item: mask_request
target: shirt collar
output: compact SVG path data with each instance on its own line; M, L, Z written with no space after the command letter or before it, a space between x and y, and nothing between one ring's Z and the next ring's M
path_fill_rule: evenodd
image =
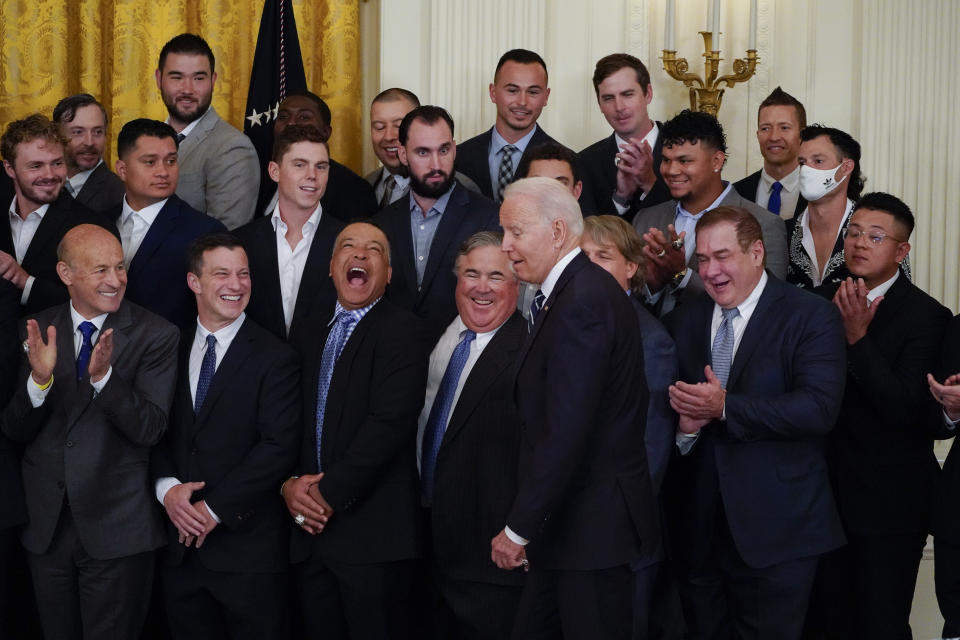
M650 130L643 138L640 143L646 142L652 151L655 147L659 134L659 128L656 122L654 122ZM615 131L614 136L618 150L623 145L629 144L628 142L621 137Z
M352 316L354 324L358 323L373 307L383 299L382 295L368 305L359 309L348 310L343 307L339 300L336 302L334 312L332 318L327 324L328 327L333 324L341 313L346 312Z
M540 286L540 290L543 294L545 299L549 298L563 271L569 264L581 251L579 247L576 247L561 258L551 269L544 281Z
M415 199L412 188L409 194L410 212L422 215L429 216L430 212L434 211L440 214L443 214L451 196L452 192L456 185L455 181L448 190L436 200L428 212L423 212L420 208Z
M741 317L745 320L749 320L756 307L768 281L768 277L765 270L757 284L745 300L736 307ZM715 313L720 313L721 307L715 303Z
M103 163L102 157L92 169L79 172L72 177L67 179L70 183L75 192L79 193L92 173Z
M717 208L730 192L732 188L732 184L728 182L724 181L725 187L719 196L707 207L702 211L696 214L690 213L684 209L680 201L677 201L677 215L686 216L695 220L699 220L702 215L707 212Z
M799 187L799 178L800 168L798 164L796 168L779 181L781 183L783 190L792 193ZM767 192L771 191L773 185L777 180L767 173L764 167L761 170L761 180Z
M841 232L846 226L848 221L852 214L854 202L848 198L846 201L846 206L844 215L841 220L836 233L836 237L839 238ZM812 233L810 229L809 217L806 207L800 216L800 222L802 237L808 237L812 240Z
M213 332L204 327L198 317L196 337L202 343L206 341L206 337L212 333L215 337L218 344L222 345L229 344L237 334L245 319L245 312L241 312L241 314L231 323Z
M81 315L75 308L72 300L69 306L70 308L74 334L79 330L79 325L84 322L90 322L95 325L97 331L100 331L109 314L107 313L101 314L89 320Z
M44 204L34 211L30 212L30 214L36 214L42 219L48 210L51 204ZM15 195L9 207L9 213L11 217L15 217L20 218L16 210L17 199Z
M492 130L491 149L493 154L497 154L504 145L511 144L518 148L521 153L524 152L530 141L537 130L538 125L535 124L533 128L524 136L515 142L509 143L500 135L495 125Z
M138 211L133 210L127 201L126 196L124 196L123 200L121 218L121 224L125 223L133 213L137 213L147 224L148 226L152 224L166 203L168 199L164 199L156 203L149 205Z
M322 209L322 205L318 202L317 206L308 219L305 221L301 230L302 235L306 236L312 234L317 227L321 216ZM284 231L287 229L287 224L282 218L279 208L279 203L278 201L273 210L271 217L271 222L276 233L281 226Z
M179 134L185 137L189 135L195 128L199 123L212 109L212 104L204 113L204 114L195 120L189 123L184 129L179 132ZM168 124L170 123L170 118L168 117L165 122Z
M410 179L409 175L407 176L402 176L398 174L392 174L386 167L382 167L382 173L380 182L384 184L386 180L392 176L398 188L405 189L409 183Z
M876 298L885 295L893 285L899 276L899 267L890 279L868 291L866 296L868 304L872 303Z
M475 332L476 336L475 340L478 350L482 350L492 339L498 330L508 321L510 316L500 325L490 331L484 332ZM468 330L468 328L463 321L459 314L455 320L456 324L457 334L459 339L462 339L464 332Z

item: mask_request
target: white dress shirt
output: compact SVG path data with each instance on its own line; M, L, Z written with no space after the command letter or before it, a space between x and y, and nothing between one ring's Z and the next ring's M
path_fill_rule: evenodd
M124 258L124 264L128 269L151 226L168 200L164 199L159 202L149 205L138 211L134 211L124 196L119 227Z
M51 385L43 389L33 380L32 373L27 376L27 390L31 405L35 408L42 406L53 385ZM74 362L79 354L83 339L79 325L88 320L78 313L71 302L70 308L75 348ZM95 347L100 335L100 331L109 314L104 313L89 320L97 329L91 335L91 344ZM95 393L99 394L110 379L113 370L111 365L104 376L97 382L89 381ZM46 328L40 327L41 334L45 340Z
M286 238L286 234L289 228L280 215L279 204L274 207L271 220L275 233L278 261L278 272L282 303L286 329L289 332L297 300L300 285L311 245L322 214L321 206L319 203L301 229L302 237L295 247L291 248Z
M90 176L103 162L102 157L97 164L91 169L77 173L72 177L66 179L66 185L70 194L74 197L76 197L82 189Z
M641 144L644 142L648 144L651 151L655 148L659 135L659 128L656 122L654 122L652 128L643 138ZM629 207L620 204L612 200L614 206L619 215L624 215ZM615 141L618 150L628 142L615 133ZM641 200L645 199L647 192L642 192L639 198Z
M208 107L207 111L205 111L203 115L191 122L178 133L185 137L189 135L196 127L201 120L207 115L212 107ZM168 124L170 124L170 119L169 117L164 121Z
M800 169L799 165L779 182L782 186L781 193L781 206L779 215L783 220L791 219L794 215L799 197L799 175ZM757 205L766 208L773 189L773 185L777 180L767 173L765 169L761 169L761 174L757 189L755 200Z
M241 313L239 317L230 324L215 331L211 332L198 321L194 339L191 347L188 364L189 387L191 394L191 400L195 403L198 382L203 359L207 349L206 339L211 333L216 337L216 358L214 372L219 367L234 338L235 338L245 319L245 314ZM158 500L162 505L166 494L171 488L182 483L175 477L161 477L155 481L155 493ZM209 504L205 503L207 510L213 519L219 523L220 519Z
M739 313L732 321L734 334L734 344L731 356L731 368L746 328L768 281L768 277L765 271L756 286L746 299L737 306ZM699 434L687 434L677 431L676 436L676 443L680 450L681 455L686 455L691 449ZM712 346L723 319L722 310L719 304L715 303L711 320L710 343ZM726 419L724 406L722 420Z
M447 328L435 347L430 357L428 379L424 406L418 419L417 448L417 463L420 468L423 435L437 392L454 350L462 339L467 328L459 314ZM476 333L476 338L471 342L468 358L461 372L455 392L448 421L456 406L465 383L473 367L482 353L500 327L484 333ZM443 431L445 432L448 425L444 424Z
M821 265L817 263L817 253L809 222L810 218L809 210L805 209L800 218L801 236L801 245L808 256L812 265L816 265L815 273L811 274L813 286L817 287L821 285L827 264ZM833 257L833 253L832 249L840 235L852 213L854 204L852 200L847 199L845 212L836 231L834 242L831 246L831 252L827 262Z
M20 217L17 212L17 199L15 195L9 208L9 216L12 239L18 264L22 264L23 260L31 242L43 218L51 205L45 204L27 215L25 219ZM34 275L28 277L21 295L21 304L26 304L35 279Z

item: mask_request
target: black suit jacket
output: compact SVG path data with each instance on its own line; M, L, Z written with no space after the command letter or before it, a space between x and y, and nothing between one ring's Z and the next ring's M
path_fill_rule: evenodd
M758 171L734 183L734 187L739 194L746 199L752 202L756 202L757 190L759 186L761 177L761 171ZM807 203L804 197L800 195L793 215L793 219L806 209Z
M393 562L420 556L420 511L415 449L417 423L425 392L429 350L418 318L382 298L357 324L335 365L325 407L321 446L324 476L317 485L319 492L335 511L321 534L314 537L290 523L292 534L291 559L300 563L313 555L356 564ZM321 324L322 330L298 333L296 345L304 360L303 395L303 431L298 474L317 473L316 420L319 367L329 327Z
M300 380L297 356L290 347L246 317L217 369L200 410L195 416L189 378L189 355L197 329L182 332L177 384L168 434L153 458L153 478L174 477L182 482L205 481L205 487L192 495L191 501L204 500L222 521L196 552L201 565L213 571L247 573L274 573L284 571L288 564L288 513L277 491L294 465L300 433L298 393ZM167 563L180 564L186 547L177 543L177 530L167 518L168 538Z
M596 570L631 563L659 544L658 519L645 452L644 431L648 398L640 331L634 309L621 288L610 275L580 252L563 270L519 356L515 393L523 424L518 491L506 521L512 531L531 541L526 550L532 564L545 569Z
M960 540L960 511L957 507L960 502L960 452L960 448L951 447L943 467L942 480L934 515L933 532L937 539L949 540L955 543ZM941 383L946 377L960 372L960 316L955 316L949 323L944 340L941 368L934 374ZM946 438L956 436L956 430L947 430L944 424L942 410L933 415L932 420L939 437Z
M583 149L578 155L579 169L583 183L583 188L579 201L584 215L607 214L617 214L612 198L616 188L616 177L617 169L614 156L619 152L616 141L615 134L611 135ZM638 210L656 205L671 199L671 195L664 182L660 173L660 167L662 159L662 135L659 135L653 150L653 166L657 179L651 191L641 200L639 191L623 216L628 221L632 221ZM662 131L663 124L657 121L656 126Z
M501 570L490 560L490 542L501 530L516 491L521 430L520 419L514 399L515 361L527 334L526 320L516 311L497 332L474 365L451 412L436 461L435 484L431 513L433 550L436 562L442 572L451 579L494 584L519 585L524 583L522 572Z
M346 225L343 221L328 214L327 209L322 207L322 212L310 246L295 304L289 334L286 327L282 303L279 274L276 234L270 216L255 219L235 232L246 248L252 281L251 297L246 312L256 322L281 339L289 340L301 326L316 328L329 319L337 298L336 290L329 275L331 258L336 237Z
M457 145L455 164L455 169L469 177L479 188L481 193L488 198L494 198L494 192L491 180L488 158L493 129L492 128ZM539 145L557 142L544 131L540 126L536 124L536 129L518 163L514 168L514 172L526 155L528 151Z
M746 565L757 568L820 554L843 545L844 537L828 478L823 438L833 428L843 393L845 368L843 327L838 310L826 300L777 279L768 273L769 278L743 334L730 370L725 403L726 421L713 421L703 428L691 452L673 459L664 488L664 500L669 519L672 545L681 561L696 568L708 561L721 503L734 543ZM711 363L711 321L715 302L703 291L665 319L679 351L680 379L689 383L705 382L704 366Z
M163 206L148 230L127 271L127 280L126 298L152 311L182 329L192 329L196 322L196 304L195 297L186 284L186 255L189 245L198 237L207 233L227 231L224 225L219 221L195 210L177 196L173 194ZM122 205L108 212L108 216L119 228Z
M336 217L345 222L372 217L379 209L373 188L366 180L345 166L331 159L327 184L323 195L320 200L324 213ZM258 216L268 217L273 210L267 211L266 208L277 192L277 183L272 180L264 169L261 175L261 186L256 211Z
M454 295L456 286L456 277L453 271L456 256L463 241L478 231L499 230L499 212L497 206L490 200L465 188L457 182L452 192L433 239L428 256L422 285L418 287L412 232L410 226L410 198L402 198L382 210L373 220L386 232L391 247L393 274L385 295L395 304L412 311L424 320L431 343L436 341L457 314Z
M116 228L106 217L94 212L75 201L63 188L58 199L51 204L39 225L21 264L22 268L30 275L36 277L29 297L22 310L23 315L29 315L70 299L68 293L56 272L57 257L56 253L58 244L69 229L82 224L93 224L104 227L119 238ZM8 218L4 223L5 232L0 233L0 249L15 257L13 241Z
M98 213L104 214L121 206L125 192L125 185L122 180L111 171L105 163L101 163L92 172L74 200Z
M847 383L837 427L828 439L828 454L841 516L848 531L859 534L895 534L927 531L940 468L933 453L933 424L939 410L929 391L925 375L938 369L944 334L950 318L949 311L910 282L901 274L885 296L868 328L866 336L847 348Z
M6 406L16 386L19 367L18 348L19 350L18 329L20 291L9 281L0 279L0 406ZM0 432L0 531L26 522L26 514L20 470L19 447L16 447Z

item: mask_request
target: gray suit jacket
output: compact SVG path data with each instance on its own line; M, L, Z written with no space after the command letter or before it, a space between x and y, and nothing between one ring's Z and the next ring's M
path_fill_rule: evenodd
M249 138L219 117L213 107L203 116L195 128L179 145L179 179L176 194L193 208L219 220L229 229L234 229L252 220L255 211L260 181L260 172L258 156Z
M155 549L167 543L148 470L151 449L165 432L176 378L178 332L169 322L125 300L117 312L107 316L103 329L113 328L112 373L101 394L95 394L87 374L77 383L73 327L68 302L45 310L35 316L43 334L51 323L57 330L57 355L53 384L42 406L33 409L26 387L30 368L24 356L14 397L3 413L2 430L10 439L26 446L21 464L29 521L22 534L22 543L29 552L41 555L49 549L65 499L69 501L69 508L84 550L95 559L115 559Z
M741 207L750 212L759 222L762 230L766 257L766 268L778 278L785 280L788 258L784 220L743 197L733 188L722 201L720 205ZM657 315L661 317L692 296L704 290L703 284L696 270L695 258L691 257L688 267L692 270L692 274L685 287L676 289L669 285L663 290L663 294L656 304ZM667 226L675 222L677 201L672 199L656 206L640 210L634 219L633 225L641 235L651 227L659 229L667 235Z
M381 167L367 174L365 179L374 189L375 196L378 203L381 201L385 188L383 182L383 168ZM464 187L476 193L482 193L476 183L463 173L456 171L455 176L456 180ZM394 202L405 196L409 193L409 183L404 189L393 193L389 204Z
M125 186L122 180L111 171L105 163L101 163L92 172L74 200L85 205L90 209L101 214L121 206L125 191Z

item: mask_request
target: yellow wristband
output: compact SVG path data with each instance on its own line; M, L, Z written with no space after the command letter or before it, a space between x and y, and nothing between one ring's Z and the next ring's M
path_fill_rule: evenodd
M31 374L31 379L40 391L44 391L52 385L54 378L52 372L49 379L45 384L41 385L37 384L35 380L33 380Z

